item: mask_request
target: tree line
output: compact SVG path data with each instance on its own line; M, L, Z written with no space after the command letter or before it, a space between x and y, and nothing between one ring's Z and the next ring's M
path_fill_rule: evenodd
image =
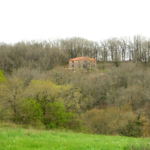
M137 35L132 38L122 37L124 38L111 38L98 42L91 41L80 37L76 37L65 39L48 40L42 41L27 41L19 42L15 44L0 43L0 68L5 71L10 73L13 69L17 69L21 67L39 68L39 70L48 70L60 65L66 65L69 59L77 57L87 56L95 59L98 61L102 61L104 62L111 61L115 62L131 60L135 62L141 61L146 63L149 62L150 50L150 39L139 35Z

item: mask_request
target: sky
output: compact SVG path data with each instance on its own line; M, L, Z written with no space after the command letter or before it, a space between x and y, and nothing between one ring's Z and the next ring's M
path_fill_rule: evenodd
M118 38L126 36L128 37L132 37L135 35L141 35L150 38L150 0L0 0L0 42L10 43L14 43L25 40L44 40L61 38L78 37L86 38L86 39L94 41L98 41L109 38L114 37L118 37Z

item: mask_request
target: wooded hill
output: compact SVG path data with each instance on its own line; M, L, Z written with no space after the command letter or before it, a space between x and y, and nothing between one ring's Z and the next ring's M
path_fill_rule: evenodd
M124 37L119 39L117 38L112 38L98 42L90 41L86 39L82 38L76 37L65 39L57 39L52 41L48 40L42 41L27 41L19 42L15 44L10 44L0 43L0 68L6 72L10 72L14 69L17 69L21 67L38 68L42 70L49 70L58 65L62 65L67 64L69 59L77 57L85 56L93 58L99 61L107 62L108 61L120 61L131 60L135 62L139 62L141 61L146 63L149 61L150 51L150 39L139 35L138 35L131 38Z
M131 57L134 61L126 63L120 62L126 56L129 51L129 40L126 44L126 48L123 53L119 42L126 39L118 39L114 38L106 40L107 45L104 49L102 45L104 41L98 44L98 43L79 38L61 39L62 40L35 42L37 41L27 42L22 42L12 45L1 43L0 50L0 120L5 121L11 121L20 124L44 127L48 129L55 128L67 128L75 131L86 132L97 134L109 134L114 135L118 134L128 136L150 136L150 71L148 57L149 59L149 51L148 40L147 40L140 36L135 36L130 44L133 46ZM76 69L75 71L63 68L68 64L68 59L71 58L84 55L98 59L97 69L92 70L88 69ZM112 63L107 62L109 55L113 59ZM145 63L141 62L145 55Z

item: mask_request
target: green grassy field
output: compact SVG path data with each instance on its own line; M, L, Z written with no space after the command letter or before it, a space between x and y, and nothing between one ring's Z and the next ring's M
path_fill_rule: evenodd
M0 150L118 150L123 150L127 149L126 147L130 142L138 147L139 147L140 143L144 141L145 144L150 144L150 139L134 138L115 136L95 135L76 133L69 131L51 131L31 129L25 129L16 127L14 128L0 126Z

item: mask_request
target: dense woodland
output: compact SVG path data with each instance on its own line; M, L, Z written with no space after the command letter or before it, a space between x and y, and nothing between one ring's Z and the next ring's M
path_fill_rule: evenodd
M10 44L0 43L0 121L10 121L18 124L31 125L37 127L45 127L46 129L59 128L64 128L82 132L88 132L96 134L122 135L129 136L150 136L150 65L149 60L150 40L142 36L139 35L132 38L111 38L98 43L81 38L58 39L53 41L25 41L14 44ZM97 60L97 69L83 69L69 70L67 67L69 58L79 57L80 56L88 56Z

